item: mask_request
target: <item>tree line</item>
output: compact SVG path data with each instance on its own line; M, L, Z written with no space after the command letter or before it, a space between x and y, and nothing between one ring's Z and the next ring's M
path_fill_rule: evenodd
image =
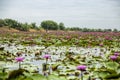
M64 23L60 22L59 25L57 22L50 20L42 21L40 25L39 26L35 24L37 23L34 22L29 24L27 23L21 23L15 20L11 19L0 19L0 27L7 26L10 28L8 29L13 28L14 28L21 31L29 31L29 29L34 29L38 30L42 28L46 30L65 30L65 28Z
M66 28L66 30L71 31L75 31L88 32L120 32L118 29L99 29L101 28L97 29L95 29L91 28L93 29L88 28L84 28L74 27L69 27L71 28Z
M31 24L25 23L21 23L15 20L6 18L7 19L0 19L0 27L8 26L10 28L8 29L13 28L14 28L21 31L29 31L29 29L37 29L35 30L45 29L46 31L51 30L61 30L70 31L74 31L89 32L113 32L111 31L116 32L118 32L118 30L116 29L111 30L113 29L92 29L86 28L72 27L65 27L64 23L60 22L61 23L58 23L52 20L46 20L41 22L39 26L38 25L37 26L35 22L29 23Z

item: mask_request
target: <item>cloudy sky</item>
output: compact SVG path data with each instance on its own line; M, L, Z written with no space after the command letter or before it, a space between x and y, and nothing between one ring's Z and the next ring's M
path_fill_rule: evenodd
M79 27L96 28L112 28L110 29L116 28L120 30L120 0L0 0L0 18L4 19L5 18L11 18L19 21L20 22L35 22L38 24L40 24L41 21L46 20L53 20L59 23L59 22L63 22L64 23L66 27Z

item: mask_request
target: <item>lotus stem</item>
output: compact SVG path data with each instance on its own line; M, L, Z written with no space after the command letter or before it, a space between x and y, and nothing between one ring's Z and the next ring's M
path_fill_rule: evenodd
M81 80L83 80L83 72L81 70Z
M19 69L21 69L21 62L19 62Z
M46 61L46 65L48 61L48 60L47 58Z

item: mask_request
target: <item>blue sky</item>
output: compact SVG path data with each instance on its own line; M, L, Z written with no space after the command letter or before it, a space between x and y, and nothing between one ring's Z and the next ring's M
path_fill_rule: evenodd
M59 23L59 22L63 22L64 23L66 27L79 27L96 28L112 28L110 29L116 28L120 30L120 0L0 0L0 18L11 18L19 21L20 22L26 22L30 23L31 22L35 22L39 25L41 21L46 20L53 20Z

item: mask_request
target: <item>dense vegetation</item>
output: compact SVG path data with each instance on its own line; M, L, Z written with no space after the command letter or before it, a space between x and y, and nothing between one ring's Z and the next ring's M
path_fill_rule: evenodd
M62 31L49 31L48 33L44 32L15 32L8 32L0 31L0 80L54 80L78 80L81 78L80 74L83 74L83 79L86 80L97 80L95 79L104 80L119 80L120 78L120 42L120 32L78 32L71 31L66 32ZM79 65L84 65L86 66L86 70L82 72L76 68ZM44 57L45 54L50 55L48 58ZM42 67L45 62L46 64L46 68ZM16 59L19 55L22 59ZM20 63L17 61L22 61L20 67ZM44 68L45 70L47 72L44 72Z
M41 22L40 25L36 25L36 23L34 22L29 24L27 23L21 23L15 20L11 19L0 19L0 27L7 26L10 28L8 29L12 28L19 29L17 30L24 31L29 31L29 29L33 29L40 30L42 28L46 30L46 31L51 30L59 30L74 31L89 32L113 32L111 31L116 32L120 31L116 29L111 30L113 29L93 29L85 28L75 27L71 27L69 26L65 27L64 23L61 22L59 23L56 22L51 20L46 20Z
M1 34L0 37L1 37L0 39L1 43L7 43L5 42L9 43L14 42L17 44L32 45L36 44L34 45L36 45L53 46L51 45L58 46L71 46L86 47L91 46L93 47L101 45L105 46L114 47L119 47L120 45L119 40L120 42L120 33L118 32L78 32L80 31L76 32L72 31L68 32L64 31L49 31L48 33L44 32L32 32L34 33L28 32L7 32L1 31L0 34Z

